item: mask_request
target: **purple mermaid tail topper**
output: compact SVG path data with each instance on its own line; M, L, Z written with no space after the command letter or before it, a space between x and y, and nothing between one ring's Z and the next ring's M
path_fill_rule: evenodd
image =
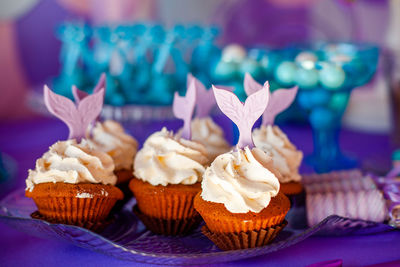
M237 146L240 148L244 148L245 146L254 147L252 136L252 128L257 119L262 115L268 104L269 98L269 85L267 81L260 90L256 91L248 96L244 104L239 100L237 96L233 93L223 89L219 89L213 86L214 93L217 104L223 113L233 121L237 126L239 130L239 138Z
M195 82L196 81L192 80L187 88L186 96L184 97L179 96L178 92L175 92L173 103L173 112L176 117L183 120L184 124L182 130L181 137L190 140L191 138L191 121L196 101L196 93Z
M271 93L269 103L263 114L262 119L262 125L267 126L265 125L270 125L274 124L275 117L280 113L289 107L294 100L298 90L297 86L290 89L278 89ZM246 73L244 81L244 88L247 95L250 95L262 88L262 85L258 83L252 78L250 74Z
M45 84L44 89L44 102L49 112L64 122L69 127L69 139L77 139L77 141L84 137L89 124L98 117L102 109L104 97L104 88L102 88L96 92L80 100L79 104L74 104L70 99L52 92Z
M195 84L196 94L196 117L201 118L207 117L216 103L213 90L209 89L208 91L206 88L201 82L190 73L187 76L187 86L188 88L191 83L193 80ZM233 91L233 87L223 86L217 86L220 88L227 89L225 90Z
M89 94L79 89L74 85L72 87L72 92L75 102L75 103L79 104L80 101L89 95ZM93 90L93 94L99 91L100 89L105 88L106 77L105 73L102 73L100 77L98 82Z

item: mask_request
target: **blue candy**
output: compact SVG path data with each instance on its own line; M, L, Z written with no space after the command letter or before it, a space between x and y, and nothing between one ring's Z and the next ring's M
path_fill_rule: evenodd
M330 65L324 65L320 71L319 74L319 78L322 85L328 89L335 90L339 89L342 85L343 87L346 77L346 75L342 68L338 66Z
M296 84L302 89L310 89L315 87L318 85L319 75L318 71L314 69L309 69L299 68L296 73L296 78L295 76Z
M293 62L285 61L278 66L275 72L275 77L279 83L280 83L284 86L291 86L294 84L297 70L296 66Z

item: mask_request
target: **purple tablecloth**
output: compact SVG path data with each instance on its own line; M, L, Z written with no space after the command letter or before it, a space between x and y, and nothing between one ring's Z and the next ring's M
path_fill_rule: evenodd
M230 263L237 265L257 266L264 264L270 266L303 266L321 261L336 259L343 259L345 266L362 266L393 261L400 266L400 231L395 231L380 234L365 236L327 237L314 236L289 248L268 255ZM118 266L133 265L133 263L120 260L83 249L62 242L39 239L17 231L0 223L0 266L7 266L91 266ZM34 167L35 159L45 152L48 146L58 140L67 137L67 128L62 123L52 119L38 118L19 122L0 122L0 151L4 152L16 159L18 166L18 173L13 187L23 187L28 169ZM386 135L364 134L348 131L342 131L342 147L362 160L361 163L364 168L373 169L382 171L390 167L390 144L389 139ZM312 152L312 138L310 129L305 126L282 126L284 130L298 147L306 153ZM142 142L148 134L161 128L160 124L137 124L127 127ZM172 121L166 123L166 127L175 128L179 127L179 123ZM229 123L223 119L219 121L226 129L230 129ZM301 171L306 172L312 171L304 165ZM227 130L227 137L232 139L232 133Z

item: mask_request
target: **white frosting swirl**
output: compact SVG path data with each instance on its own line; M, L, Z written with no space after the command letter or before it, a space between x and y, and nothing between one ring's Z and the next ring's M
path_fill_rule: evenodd
M131 136L125 133L124 129L120 123L111 120L107 120L103 122L97 122L95 126L91 129L91 134L87 136L88 141L91 145L97 149L106 153L111 156L114 161L115 166L115 170L120 170L124 169L128 170L132 168L133 162L135 156L137 151L138 145L137 141Z
M166 186L168 184L183 184L188 185L201 181L201 177L205 170L204 166L208 161L207 153L205 147L199 143L187 140L173 135L173 131L167 131L165 127L162 130L153 134L147 139L142 148L136 155L134 163L134 175L138 178L155 186L160 185Z
M114 164L112 158L105 153L94 149L83 139L79 145L75 140L60 141L53 144L43 156L36 161L36 166L35 170L29 170L29 174L26 183L26 189L32 191L35 184L51 182L61 182L73 184L82 183L98 183L115 185L117 179L113 172L114 170Z
M230 150L230 146L225 139L223 131L212 119L208 117L209 118L196 118L191 122L192 136L192 140L196 141L202 144L206 147L210 162L211 162L218 156L229 151Z
M232 151L218 156L211 165L206 170L203 176L201 197L207 201L224 204L225 208L232 213L236 213L259 212L269 205L271 198L277 195L280 189L280 184L278 178L280 174L273 169L272 164L272 159L260 149L256 148L250 150L247 146L244 150Z
M263 126L253 131L253 140L256 146L261 149L273 158L274 163L274 167L281 173L282 177L280 180L281 183L285 183L293 181L298 182L302 179L298 171L303 157L303 153L297 149L289 140L287 136L282 132L278 126L269 126Z

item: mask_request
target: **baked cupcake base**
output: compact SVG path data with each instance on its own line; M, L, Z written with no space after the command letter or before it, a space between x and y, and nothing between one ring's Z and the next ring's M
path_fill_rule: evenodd
M284 220L286 215L290 208L290 201L283 193L279 192L277 196L271 198L269 205L258 213L251 212L243 213L232 213L227 210L223 204L206 201L201 197L200 193L196 195L194 202L195 209L200 213L210 231L216 233L235 233L266 229L281 224Z
M110 185L82 183L80 184L56 183L44 183L35 185L32 191L26 191L25 195L33 199L38 209L39 214L53 223L59 223L82 226L85 227L87 223L93 224L104 223L107 219L112 208L117 200L123 199L123 193L117 187Z
M269 205L258 213L251 212L243 213L231 213L225 208L224 204L211 202L207 201L202 198L200 192L196 196L194 202L195 209L200 213L206 224L206 226L202 228L202 232L222 250L229 250L251 248L265 245L273 240L277 235L287 224L285 217L290 208L290 201L284 194L279 192L277 196L271 198Z
M202 229L202 233L210 239L216 246L222 250L232 250L252 248L264 246L273 241L275 238L282 230L288 223L285 221L278 225L256 231L255 230L251 231L235 233L215 233L210 231L206 224Z
M303 187L301 183L297 182L289 182L287 183L281 183L280 192L281 192L286 195L290 196L291 195L295 195L299 194L303 191Z
M163 186L162 185L154 186L137 178L133 178L129 185L137 201L137 206L135 209L138 216L147 227L150 230L158 234L171 235L181 235L187 233L198 225L201 220L200 216L195 210L193 206L194 197L200 190L201 185L198 183L191 185L184 185L180 184Z

